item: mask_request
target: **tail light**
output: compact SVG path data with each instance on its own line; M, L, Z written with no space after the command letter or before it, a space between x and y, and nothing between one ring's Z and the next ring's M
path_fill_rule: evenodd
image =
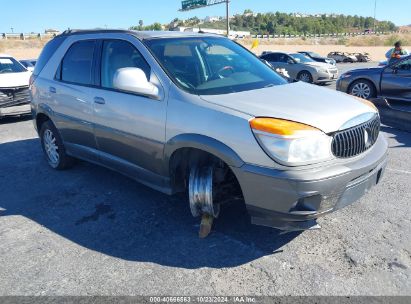
M30 89L35 80L37 76L36 76L33 74L31 74L29 81L29 85Z

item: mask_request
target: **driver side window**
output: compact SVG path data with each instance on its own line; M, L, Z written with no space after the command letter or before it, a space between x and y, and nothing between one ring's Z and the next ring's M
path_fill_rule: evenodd
M410 71L411 69L411 59L407 59L407 60L402 61L395 65L394 68L398 70L405 70Z
M148 80L150 79L150 75L151 71L150 67L138 50L134 46L128 42L121 40L107 40L103 42L102 60L101 67L101 86L105 88L113 88L113 80L114 76L118 69L129 67L139 68L144 71Z

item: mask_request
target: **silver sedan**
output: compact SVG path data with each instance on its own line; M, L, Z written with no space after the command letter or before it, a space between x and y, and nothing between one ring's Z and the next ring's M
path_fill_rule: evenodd
M317 62L302 54L296 53L274 52L266 53L260 57L260 58L269 62L275 69L286 69L291 78L310 83L326 83L334 81L338 78L338 71L337 67L326 63Z

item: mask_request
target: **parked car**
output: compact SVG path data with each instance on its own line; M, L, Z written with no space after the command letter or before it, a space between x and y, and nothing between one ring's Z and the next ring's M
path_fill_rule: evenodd
M342 63L340 62L347 63L353 63L358 61L357 57L348 53L340 52L331 52L326 56L329 58L335 59L334 60L338 63Z
M331 82L337 79L338 75L338 70L335 66L325 63L317 62L302 54L297 53L273 52L260 56L260 58L267 61L276 68L286 69L291 78L310 83L324 83Z
M301 82L289 83L252 53L229 39L211 34L168 32L144 32L109 30L68 31L50 41L43 50L33 73L32 84L32 106L34 125L38 132L47 162L55 170L67 169L74 164L74 158L86 160L113 169L167 194L186 192L192 216L202 216L203 220L218 217L221 205L243 197L253 223L288 230L303 230L315 227L315 218L353 203L380 181L386 162L387 143L379 131L379 115L372 103Z
M369 58L369 54L367 53L352 53L350 54L356 57L358 62L368 62L372 60Z
M314 52L305 51L301 51L297 53L299 53L304 55L314 60L314 61L327 63L332 65L336 65L336 61L334 59L330 58L324 57Z
M381 67L362 69L351 70L341 75L337 82L337 90L345 92L355 96L367 99L378 97L407 101L411 101L411 56L407 56L393 64Z
M29 81L31 73L15 59L11 56L6 54L0 54L0 118L1 118L7 115L20 115L30 113L30 104Z
M34 69L36 62L36 60L35 59L31 59L29 60L21 60L19 61L27 70L32 72Z

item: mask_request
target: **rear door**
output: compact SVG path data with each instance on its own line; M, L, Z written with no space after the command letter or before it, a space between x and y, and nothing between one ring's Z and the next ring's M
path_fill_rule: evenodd
M96 57L96 40L81 40L73 43L66 52L55 75L55 81L51 83L48 88L51 99L52 108L55 115L55 123L61 134L69 151L70 149L74 154L84 158L90 158L90 150L96 149L96 142L94 136L94 131L92 122L93 118L93 102L92 98L94 89L94 61Z
M411 58L403 60L392 66L386 68L382 74L381 87L381 91L383 96L389 99L411 101Z

